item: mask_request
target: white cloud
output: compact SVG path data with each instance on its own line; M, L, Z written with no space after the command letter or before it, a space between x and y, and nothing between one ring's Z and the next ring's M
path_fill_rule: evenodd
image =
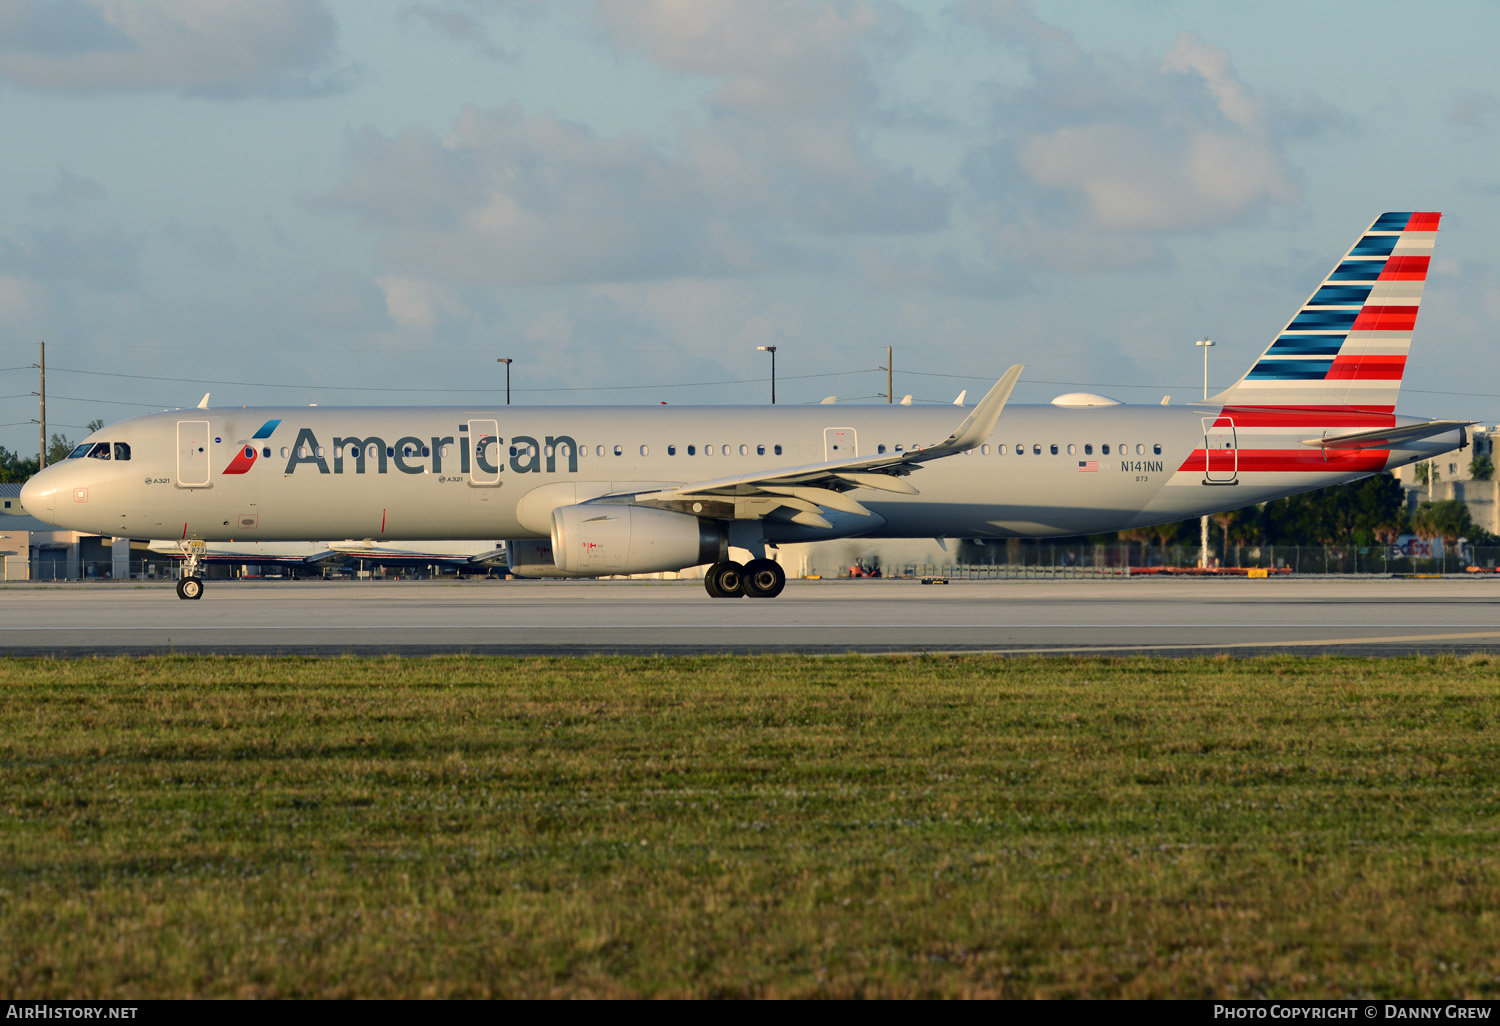
M1272 209L1300 203L1299 176L1285 152L1284 140L1341 123L1335 111L1306 96L1294 107L1275 102L1238 77L1228 52L1186 31L1160 59L1128 60L1112 53L1085 51L1071 35L1040 20L1020 3L972 3L963 15L1019 54L1031 73L1028 84L993 92L991 143L975 148L967 169L977 208L1000 258L1070 270L1113 269L1162 263L1162 238L1175 233L1208 231L1245 224Z
M383 294L389 317L401 327L423 332L431 331L436 325L440 315L465 316L466 308L450 289L430 281L387 274L375 279Z
M163 91L227 98L255 95L281 96L315 94L343 87L348 71L334 68L336 24L322 0L62 0L0 0L0 78L22 87L66 92Z
M903 19L893 6L850 2L683 3L601 1L589 7L591 30L624 54L644 56L673 74L702 77L714 83L705 108L679 119L678 136L662 143L631 132L608 137L551 113L528 114L515 105L491 109L465 108L445 136L417 127L391 135L368 129L354 139L345 179L324 197L325 204L352 212L379 232L379 256L395 274L413 274L419 268L470 283L507 284L631 281L762 273L769 268L828 267L842 260L843 235L933 232L947 224L949 200L944 191L873 155L865 135L874 124L878 92L867 48L883 46Z

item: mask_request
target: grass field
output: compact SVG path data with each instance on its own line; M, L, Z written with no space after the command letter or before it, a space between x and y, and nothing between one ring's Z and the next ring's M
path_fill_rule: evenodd
M1500 996L1500 663L1484 659L1009 660L994 658L223 659L175 657L68 661L0 659L0 990L10 997L315 996Z

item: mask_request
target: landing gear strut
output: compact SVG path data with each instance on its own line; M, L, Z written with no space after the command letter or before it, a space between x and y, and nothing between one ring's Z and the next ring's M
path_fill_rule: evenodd
M180 599L189 600L200 600L204 587L203 579L197 576L198 564L204 547L202 542L194 543L183 542L182 547L185 557L181 576L177 583L176 590Z
M773 598L780 594L785 585L786 579L784 571L775 561L767 559L754 559L744 565L730 561L716 563L709 567L704 579L706 590L712 598Z

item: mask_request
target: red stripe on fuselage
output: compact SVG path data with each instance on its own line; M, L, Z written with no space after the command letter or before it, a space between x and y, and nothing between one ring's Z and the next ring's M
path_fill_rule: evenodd
M1325 450L1305 449L1241 449L1237 450L1214 450L1214 472L1227 473L1232 464L1241 473L1328 473L1375 472L1385 469L1390 450L1350 449L1331 449ZM1198 448L1178 468L1180 472L1203 473L1207 471L1207 451Z
M1367 428L1390 427L1395 425L1394 406L1374 406L1358 409L1345 406L1308 405L1302 406L1225 407L1214 426L1228 426L1231 419L1236 427L1270 427L1294 429L1309 427Z

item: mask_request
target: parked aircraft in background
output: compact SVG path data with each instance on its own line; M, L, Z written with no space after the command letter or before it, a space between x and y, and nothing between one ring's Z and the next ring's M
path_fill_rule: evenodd
M197 553L198 563L221 563L241 565L276 565L292 568L319 569L326 566L360 563L390 567L418 567L439 566L460 571L483 573L506 562L506 552L502 544L471 541L431 540L404 542L346 540L337 542L239 541L205 543ZM147 547L152 552L177 558L188 558L182 542L167 540L152 540Z
M958 418L948 406L670 407L311 407L172 411L135 418L95 432L64 461L37 474L24 487L21 500L32 515L65 527L109 535L211 541L365 537L381 540L504 537L512 569L524 575L585 577L675 570L711 563L704 580L711 597L774 597L786 576L767 551L783 543L849 538L932 537L1004 538L1082 535L1185 519L1353 480L1465 446L1467 422L1397 417L1394 409L1439 222L1438 213L1387 213L1376 219L1241 379L1208 401L1136 407L1085 392L1061 396L1045 407L1006 404L1023 367L1013 366L976 406ZM190 550L179 595L198 599L203 588ZM744 566L728 559L730 545L752 552Z

